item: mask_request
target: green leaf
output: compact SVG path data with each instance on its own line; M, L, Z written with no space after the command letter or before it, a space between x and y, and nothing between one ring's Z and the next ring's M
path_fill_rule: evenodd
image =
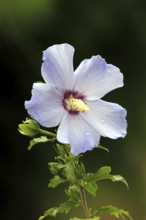
M64 158L65 154L66 154L65 145L57 144L56 143L55 150L56 150L58 155L62 158ZM56 156L56 158L57 158L57 157Z
M67 179L68 180L69 180L72 181L70 180L74 181L75 179L75 175L74 168L72 162L67 162L69 163L65 164L63 172L63 174Z
M128 189L128 184L125 178L120 175L112 175L111 172L111 168L107 166L103 167L100 167L102 168L98 169L96 173L88 173L84 176L83 180L84 178L84 181L88 183L88 182L92 182L92 183L102 180L108 179L114 182L123 182L127 187Z
M111 169L111 167L105 166L106 167L102 167L96 171L98 172L96 173L95 173L94 177L96 180L97 181L103 180L106 179L112 180L113 179L111 173L110 175Z
M59 185L67 181L68 180L62 179L59 175L55 175L54 178L51 179L49 185L48 183L48 187L54 188Z
M83 176L84 178L85 172L85 167L83 163L81 162L77 165L76 172L76 177L77 179L81 179L82 181Z
M75 205L74 203L70 202L64 202L66 203L61 203L59 207L57 207L51 208L46 211L45 211L44 215L39 218L39 220L42 220L48 216L51 216L56 217L56 215L60 213L64 213L66 214L70 212L70 209L74 207Z
M85 186L85 190L93 196L95 197L96 195L96 191L97 193L98 188L97 184L93 182L94 183L87 183Z
M87 220L101 220L101 218L99 217L95 217L97 216L94 217ZM69 219L72 220L85 220L87 219L83 219L76 217Z
M96 182L100 180L108 179L112 180L112 175L110 174L111 170L111 168L107 166L103 167L99 169L98 169L96 173L87 173L84 177L84 181L89 182Z
M72 202L76 204L75 206L79 206L80 204L79 187L76 185L70 185L68 189L65 190L65 192L69 198L68 201Z
M55 175L59 173L59 171L60 173L63 168L64 170L65 165L57 162L52 162L48 163L50 171L53 175Z
M129 188L128 184L125 178L120 175L112 175L113 179L113 182L115 182L119 181L124 183L129 190Z
M97 149L105 150L103 151L105 151L109 153L109 149L103 146L99 145L98 144Z
M47 142L51 140L49 139L45 136L40 136L42 137L34 138L30 141L30 146L29 144L28 150L31 150L33 146L37 144Z
M118 209L118 208L111 205L107 205L109 206L105 206L101 207L98 211L98 214L102 215L100 214L106 214L104 213L111 214L109 215L116 217L116 218L123 217L121 218L125 220L125 217L127 217L132 220L132 218L129 213L129 212L122 209Z

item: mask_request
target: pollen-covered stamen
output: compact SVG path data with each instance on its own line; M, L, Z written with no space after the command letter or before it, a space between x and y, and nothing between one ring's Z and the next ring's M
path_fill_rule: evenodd
M74 98L73 95L70 95L68 99L65 99L65 104L66 108L68 111L83 112L87 112L89 111L89 107L84 103L82 99Z

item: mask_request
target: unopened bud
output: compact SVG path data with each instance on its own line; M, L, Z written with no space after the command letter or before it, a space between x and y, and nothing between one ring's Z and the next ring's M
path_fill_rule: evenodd
M39 125L34 119L26 118L25 122L24 120L23 123L18 125L18 129L21 134L24 135L31 137L33 137L39 134L40 132L40 127Z

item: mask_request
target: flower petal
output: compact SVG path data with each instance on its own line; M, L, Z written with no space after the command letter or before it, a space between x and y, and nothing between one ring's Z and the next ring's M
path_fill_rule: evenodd
M94 56L81 62L81 63L75 72L76 78L75 90L82 92L87 98L89 100L96 100L102 97L109 92L119 87L123 87L123 75L118 68L110 64L107 64L104 59L101 56L97 55L99 56Z
M31 100L25 102L25 107L30 115L39 122L42 126L49 127L53 127L58 125L62 119L65 111L62 105L62 99L61 94L59 94L56 90L49 87L48 84L42 83L35 83L33 84L32 95Z
M42 75L45 81L46 82L55 87L58 88L70 89L71 91L74 82L73 65L73 59L74 49L71 45L67 44L62 44L60 45L55 45L50 47L46 50L44 51L43 58L44 62L43 62L41 70L42 70Z
M127 122L125 118L127 113L125 109L120 106L120 105L103 101L102 100L98 100L96 101L91 101L93 102L88 101L87 104L90 109L90 111L86 113L81 113L83 118L91 125L101 136L108 137L114 139L121 137L125 137L127 128Z
M70 144L71 148L71 153L75 155L85 152L88 150L92 150L95 146L99 144L100 135L90 126L82 118L80 114L76 115L74 115L66 114L61 123L58 129L57 136L58 141L63 143L67 143Z

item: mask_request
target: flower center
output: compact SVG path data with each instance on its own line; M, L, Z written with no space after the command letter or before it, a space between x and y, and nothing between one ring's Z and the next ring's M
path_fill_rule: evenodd
M68 111L70 112L74 111L72 112L87 112L89 111L89 107L84 103L82 99L76 98L74 98L72 94L66 99L65 100L65 106Z

